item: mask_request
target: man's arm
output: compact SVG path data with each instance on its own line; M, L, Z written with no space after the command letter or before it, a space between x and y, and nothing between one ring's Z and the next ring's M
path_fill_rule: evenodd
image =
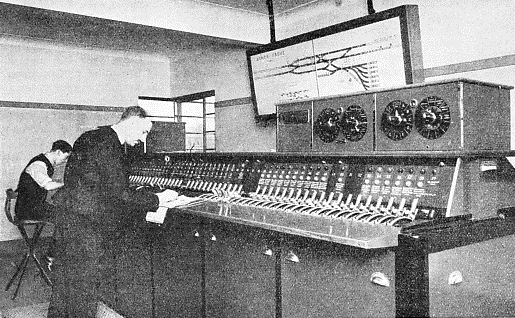
M159 205L159 199L154 193L147 191L137 191L129 188L127 168L123 153L120 153L120 147L117 140L94 146L96 150L89 153L94 157L95 167L101 181L99 182L106 204L112 204L117 206L121 209L130 209L143 211L156 210Z
M25 171L31 176L38 185L48 191L54 190L59 188L64 185L63 183L54 181L48 176L47 172L47 168L45 163L41 161L35 161L27 167Z
M43 187L48 191L54 190L59 188L63 186L64 184L64 183L53 181L49 181L51 182L46 183Z

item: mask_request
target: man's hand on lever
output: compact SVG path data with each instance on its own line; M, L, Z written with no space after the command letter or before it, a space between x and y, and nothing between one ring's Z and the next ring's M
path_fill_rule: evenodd
M178 197L179 196L177 192L173 190L167 189L162 192L158 193L155 194L158 196L159 202L159 206L167 206L167 203L169 203L176 200Z

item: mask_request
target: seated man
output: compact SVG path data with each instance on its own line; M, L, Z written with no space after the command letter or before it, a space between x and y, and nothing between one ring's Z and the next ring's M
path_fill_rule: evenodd
M39 155L31 159L21 174L19 181L17 190L18 194L15 206L16 217L21 220L40 220L53 222L54 210L53 206L46 201L48 191L62 187L63 183L52 180L55 166L64 163L70 154L72 149L71 145L65 141L58 140L53 143L50 151ZM46 256L50 268L53 258L54 241L52 241Z

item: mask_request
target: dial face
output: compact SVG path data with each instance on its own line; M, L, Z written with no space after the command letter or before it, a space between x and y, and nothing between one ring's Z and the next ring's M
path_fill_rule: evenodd
M412 130L413 126L413 111L409 105L399 100L394 100L387 105L382 115L381 122L381 128L384 134L389 138L395 141L401 140L407 137Z
M360 106L356 105L350 105L346 110L342 110L340 119L338 123L340 127L340 131L344 134L346 140L353 142L357 142L363 138L367 130L367 126L368 122L366 114L364 110Z
M327 108L322 110L314 124L314 133L324 142L329 143L334 141L338 136L339 132L339 128L337 123L339 119L337 112L331 108Z
M444 100L436 96L431 96L422 100L417 107L415 114L415 125L419 133L424 137L431 140L439 138L446 133L451 123L451 119L449 107Z

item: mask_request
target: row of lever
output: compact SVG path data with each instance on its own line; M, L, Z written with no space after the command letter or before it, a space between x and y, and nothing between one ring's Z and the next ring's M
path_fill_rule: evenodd
M385 224L393 226L398 226L412 221L416 217L418 198L413 199L409 208L406 205L406 198L401 198L399 205L395 208L395 197L391 197L383 203L383 197L379 196L373 205L371 194L366 199L360 194L355 197L350 193L343 202L344 193L337 193L332 192L326 197L326 191L315 190L260 186L248 197L241 197L242 184L224 183L200 180L189 180L159 177L137 176L130 176L130 182L138 184L156 185L161 188L172 187L205 192L211 192L198 197L212 201L226 200L234 204L264 208L274 209L282 211L345 219L376 224Z
M336 198L333 192L328 195L326 200L324 191L296 189L284 189L278 188L274 191L273 186L267 189L266 186L249 195L251 197L242 197L238 195L231 196L229 192L221 190L214 190L212 194L206 194L201 196L202 198L215 201L220 199L229 197L229 202L234 204L248 206L272 209L289 212L344 219L376 224L384 224L394 226L398 226L410 222L415 218L417 210L418 199L415 198L408 209L406 205L406 199L402 198L397 208L395 206L395 197L390 197L387 201L386 207L382 205L383 201L383 197L379 196L373 205L372 202L372 196L368 196L363 203L361 194L356 196L354 201L352 193L348 195L345 201L343 201L344 193L339 193Z
M241 184L237 184L225 183L201 180L193 180L191 179L187 181L181 178L149 177L151 176L130 176L128 181L140 185L145 184L143 185L157 186L161 188L170 187L206 192L223 191L230 194L231 196L235 196L241 193L243 185Z

